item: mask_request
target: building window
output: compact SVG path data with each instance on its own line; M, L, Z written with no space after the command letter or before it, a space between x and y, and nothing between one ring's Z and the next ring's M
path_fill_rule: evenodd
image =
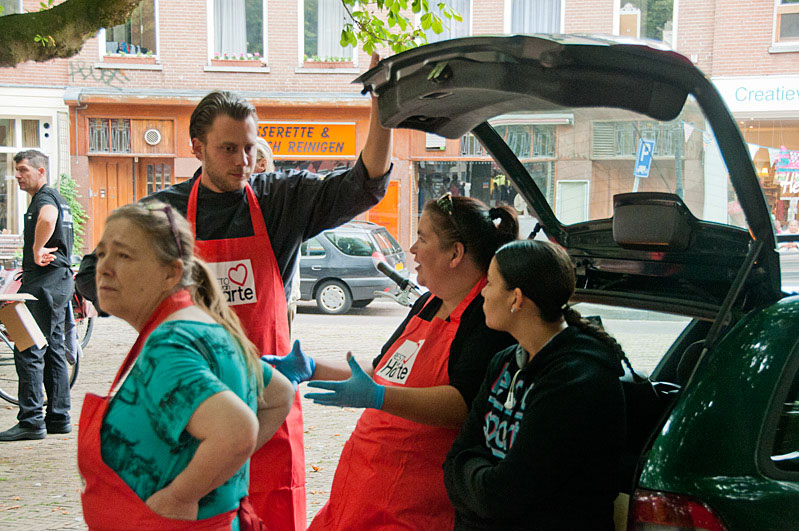
M427 38L429 43L469 36L470 32L471 0L439 0L435 2L431 2L431 7L440 4L444 4L456 12L462 17L462 21L458 21L454 19L447 19L442 16L443 31L437 34L430 30L426 31Z
M5 231L16 234L22 231L22 216L27 206L28 195L20 191L14 180L15 168L13 157L19 151L32 148L41 149L42 132L50 123L36 119L16 118L0 118L0 231ZM53 156L45 151L45 155L50 159L50 176L57 175L53 160Z
M515 34L556 33L561 33L561 0L511 0L509 16L510 26L510 33Z
M124 23L104 30L105 55L146 55L151 56L157 54L157 0L144 0L132 13L130 18Z
M208 7L211 14L213 59L263 59L266 54L266 2L262 0L211 0Z
M486 156L486 153L482 145L472 133L468 133L461 138L460 143L460 155L466 157L479 157Z
M341 47L340 42L341 34L344 24L351 20L344 6L340 0L304 0L304 18L303 22L304 40L304 61L353 61L353 46Z
M89 118L89 152L114 153L131 153L131 125L129 119L119 119Z
M171 172L171 167L166 164L147 164L146 168L147 196L164 189L172 185Z
M40 148L40 124L39 120L25 119L12 119L0 118L0 147L19 148L19 149ZM17 141L21 138L21 142Z
M555 125L509 124L499 124L492 127L519 159L542 158L553 158L555 154ZM472 134L468 133L461 138L461 156L485 156L486 154L482 146Z
M634 158L637 151L639 138L655 141L653 156L675 156L678 149L677 142L684 142L684 133L681 121L669 122L594 122L592 140L592 159L611 158Z
M589 220L589 182L586 180L561 180L557 182L557 194L555 204L556 217L566 225L583 222Z
M619 6L618 17L615 23L618 29L617 34L622 36L634 38L646 38L661 41L673 48L674 44L674 0L619 0Z
M776 23L776 32L775 41L780 42L799 42L799 0L777 0Z
M0 0L0 6L2 6L2 12L0 15L8 15L22 13L21 0Z

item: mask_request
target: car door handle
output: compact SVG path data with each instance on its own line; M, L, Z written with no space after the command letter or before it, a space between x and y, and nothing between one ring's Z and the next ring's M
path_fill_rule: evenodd
M323 268L320 266L311 266L311 269L315 271L321 270Z

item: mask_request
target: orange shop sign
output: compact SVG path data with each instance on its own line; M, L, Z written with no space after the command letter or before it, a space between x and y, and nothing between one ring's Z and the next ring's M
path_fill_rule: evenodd
M258 134L269 143L276 158L293 159L347 158L356 156L356 146L355 123L288 122L260 122Z

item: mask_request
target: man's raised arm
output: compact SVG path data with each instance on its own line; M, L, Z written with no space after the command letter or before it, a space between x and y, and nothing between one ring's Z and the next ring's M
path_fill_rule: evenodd
M366 142L361 153L362 160L367 170L370 179L378 178L383 176L388 172L391 165L392 139L392 131L381 126L379 122L379 115L377 105L377 97L372 94L371 100L370 127ZM373 53L371 58L370 69L376 67L379 61L379 54Z

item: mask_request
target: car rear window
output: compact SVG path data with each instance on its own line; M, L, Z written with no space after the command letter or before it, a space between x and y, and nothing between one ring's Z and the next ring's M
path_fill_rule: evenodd
M402 250L400 245L386 229L380 229L372 233L372 234L379 247L381 252L385 255L395 254L400 252Z
M775 435L774 446L771 458L776 467L783 470L793 472L799 472L799 374L797 374L790 390L782 406L782 410Z
M658 312L598 304L580 303L574 306L584 318L599 318L605 330L618 341L636 371L643 374L651 374L669 348L691 322L691 318Z
M372 255L376 250L373 244L365 233L343 232L334 232L324 232L325 237L338 249L346 255L353 256L367 257Z
M325 250L321 243L315 238L312 238L305 242L301 246L301 256L308 256L319 257L325 255Z

